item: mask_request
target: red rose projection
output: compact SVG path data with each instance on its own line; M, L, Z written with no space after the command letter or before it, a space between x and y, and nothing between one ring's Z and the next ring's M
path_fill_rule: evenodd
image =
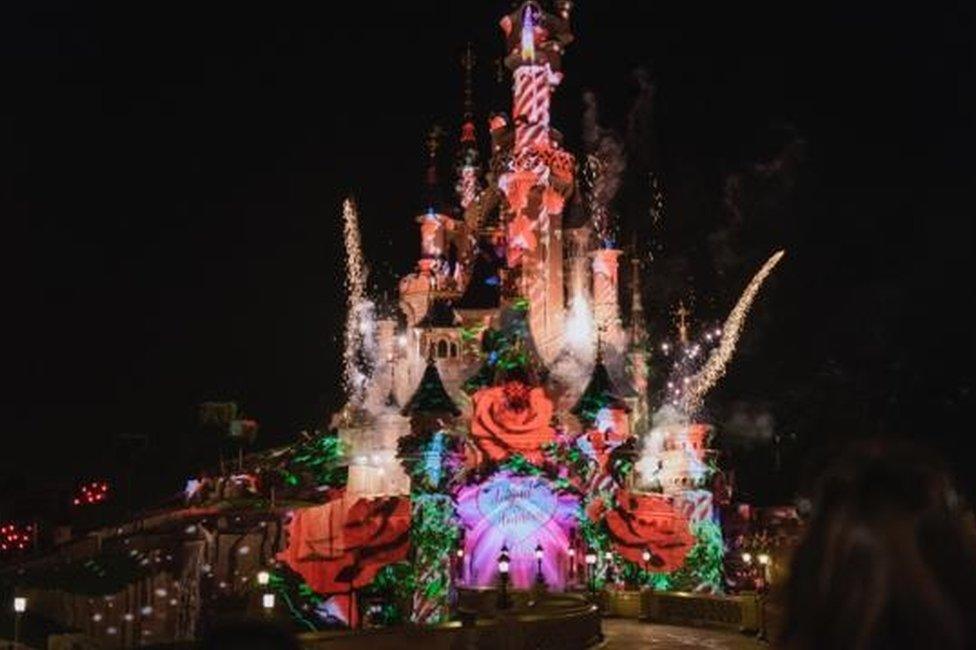
M670 572L680 568L695 541L690 529L689 521L676 510L668 498L659 494L642 494L621 490L617 495L617 507L606 514L606 520L615 549L627 560L643 566L642 552L647 548L652 552L651 569L658 572Z
M287 548L276 556L304 579L313 590L324 595L348 594L371 583L380 569L389 564L407 559L409 549L410 502L408 497L353 500L344 496L323 505L295 511L288 529L289 540ZM336 604L335 611L355 620L356 614L347 601Z
M553 412L553 404L541 387L531 387L519 381L510 381L501 386L483 388L472 396L474 405L471 427L471 438L480 451L494 461L501 461L513 454L520 454L533 463L541 463L543 459L542 446L555 441L556 432L550 425Z

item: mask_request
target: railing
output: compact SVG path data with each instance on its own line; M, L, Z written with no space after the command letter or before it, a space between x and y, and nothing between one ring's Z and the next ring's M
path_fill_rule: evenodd
M759 627L759 601L753 593L734 596L723 596L677 592L611 590L604 593L603 606L606 615L627 618L641 618L654 622L698 626L711 626L724 627L741 631L756 631Z
M515 609L496 613L490 618L467 617L465 623L454 622L434 627L403 627L381 628L353 633L314 633L302 635L301 641L304 648L328 650L390 650L406 648L421 648L425 650L451 650L457 648L523 650L582 650L595 646L602 640L601 617L599 609L579 598L542 598L526 609L519 607L520 598L515 594Z

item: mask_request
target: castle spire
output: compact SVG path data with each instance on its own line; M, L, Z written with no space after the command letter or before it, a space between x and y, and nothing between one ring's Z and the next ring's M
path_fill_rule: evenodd
M472 80L475 58L472 47L469 41L460 61L464 72L464 87L463 116L460 135L460 146L458 152L457 169L457 182L455 188L461 209L465 210L475 199L479 191L479 180L480 170L478 162L479 158L476 129L474 119L474 106Z
M640 260L635 254L631 258L631 340L630 342L632 347L642 347L646 345L648 336L646 321L642 304L640 276L641 275Z
M447 205L443 197L438 168L438 158L444 131L439 125L433 124L428 134L425 144L427 151L428 161L425 178L425 208L429 213L438 214L448 214Z
M689 334L689 328L687 319L691 313L686 307L682 299L680 300L677 308L674 313L674 314L677 319L677 328L679 336L679 339L682 345L687 345L690 339Z
M472 81L475 62L475 56L473 50L472 45L469 41L461 58L461 64L464 71L464 90L463 117L464 123L473 122L474 116L473 83ZM465 141L465 134L462 130L462 141Z

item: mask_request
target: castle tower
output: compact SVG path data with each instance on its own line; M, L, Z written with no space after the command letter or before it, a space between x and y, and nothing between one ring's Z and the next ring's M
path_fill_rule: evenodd
M568 9L558 16L547 14L534 1L524 3L500 22L509 48L504 64L513 72L513 108L514 136L511 146L509 170L499 176L498 185L506 199L505 216L508 266L519 271L514 290L529 301L530 328L544 362L551 362L561 347L565 304L564 293L562 249L562 214L566 199L572 193L575 165L573 156L559 147L560 135L550 128L550 100L552 91L561 81L561 58L564 48L572 39L568 23Z
M417 270L401 279L399 286L401 308L405 314L409 326L415 326L423 319L431 305L437 298L459 296L463 280L461 260L467 253L467 236L463 221L454 219L449 215L450 209L441 195L437 166L437 158L440 145L441 129L435 126L431 131L427 139L428 161L426 180L426 209L416 217L420 232L420 257L417 264Z
M620 347L622 330L619 306L619 258L622 251L615 249L599 249L592 252L592 263L593 301L594 317L598 330L606 332L606 340L616 347Z

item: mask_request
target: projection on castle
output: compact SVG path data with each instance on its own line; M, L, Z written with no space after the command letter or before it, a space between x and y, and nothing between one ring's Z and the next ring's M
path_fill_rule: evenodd
M320 505L292 509L283 549L276 555L278 586L299 585L316 606L305 617L356 623L365 596L410 586L403 618L420 624L446 621L456 589L499 585L499 555L507 550L511 588L555 591L622 583L714 591L721 590L722 539L717 507L727 496L709 443L714 429L698 419L705 395L724 373L753 299L783 254L777 252L760 269L723 325L693 338L681 306L677 343L664 345L647 331L641 299L641 274L651 270L617 246L612 213L596 191L603 168L598 156L581 160L563 146L563 137L550 122L550 108L563 78L563 52L572 44L569 3L556 3L551 12L530 1L500 20L512 90L510 111L476 119L470 81L473 59L470 50L461 60L468 74L461 124L456 136L432 133L425 203L416 216L420 246L416 267L398 281L399 313L382 312L369 294L357 206L348 200L343 209L348 271L344 374L348 403L333 419L333 430L292 449L283 490L311 480ZM457 164L451 180L437 170L436 154L444 146L455 147ZM621 275L629 289L626 321L621 314ZM449 181L455 192L439 192Z

